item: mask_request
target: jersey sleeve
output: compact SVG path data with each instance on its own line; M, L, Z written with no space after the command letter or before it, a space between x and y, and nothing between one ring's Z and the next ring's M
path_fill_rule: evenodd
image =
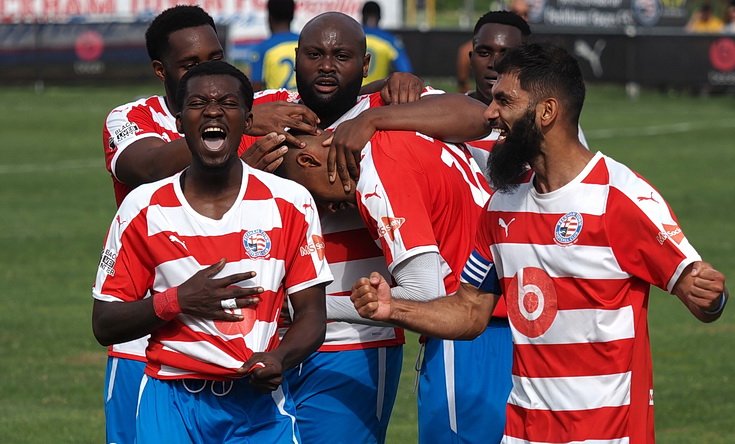
M461 274L461 282L470 284L483 291L498 295L502 293L497 273L490 248L491 243L490 220L490 213L486 207L480 217L476 235L474 249L471 255L468 259Z
M397 153L408 149L401 146L402 141L398 132L377 132L364 151L365 155L361 162L361 177L357 186L358 196L358 206L364 221L374 237L380 243L390 272L399 263L410 257L427 252L439 252L430 214L431 202L426 202L427 197L419 181L407 177L407 172L412 166L403 161L398 161L388 154L388 150Z
M685 267L695 261L702 259L686 238L672 210L657 191L643 179L631 173L628 179L611 186L605 220L609 230L609 242L622 270L651 284L671 292ZM611 174L614 174L615 165L613 165Z
M130 212L132 205L126 205L127 200L119 209L112 222L102 252L92 293L95 299L111 302L126 302L144 299L152 283L152 270L145 265L145 260L147 224L143 213Z
M287 293L291 294L319 284L327 284L334 281L326 259L323 235L316 205L306 189L300 188L292 204L284 213L283 225L288 228L287 241L290 246L286 261L287 265L286 269L285 286Z

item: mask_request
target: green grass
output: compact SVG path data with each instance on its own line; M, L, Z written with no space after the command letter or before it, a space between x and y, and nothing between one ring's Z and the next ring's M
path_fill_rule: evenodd
M0 369L0 441L4 443L98 443L104 441L102 401L105 350L96 343L91 332L91 287L103 238L115 209L112 188L102 160L101 127L106 113L115 105L159 91L155 85L109 89L49 88L39 94L30 89L0 89L2 133L0 152ZM735 274L735 225L732 221L735 214L735 131L735 103L731 97L675 97L644 91L639 101L628 101L619 87L595 86L590 91L581 122L591 146L631 166L659 189L676 212L687 236L705 258L732 279ZM654 289L649 315L655 368L658 441L665 443L735 443L735 422L730 417L735 408L735 361L730 356L734 343L735 323L730 312L714 325L703 325L694 320L675 298ZM404 371L389 432L388 443L416 443L416 412L413 385L416 336L410 335L404 362Z

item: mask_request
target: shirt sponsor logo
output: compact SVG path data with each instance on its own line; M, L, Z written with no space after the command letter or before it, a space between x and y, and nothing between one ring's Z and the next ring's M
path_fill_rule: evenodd
M306 256L316 252L319 258L319 260L323 260L325 255L325 245L324 241L322 237L317 235L312 235L312 241L307 243L307 245L300 247L300 256Z
M132 122L127 122L115 131L113 136L114 138L114 143L118 144L128 138L132 137L138 132L140 132L140 129L136 123Z
M405 218L399 217L395 218L389 217L381 217L382 225L378 226L377 230L380 237L386 237L390 239L390 241L394 241L395 239L394 233L405 223Z
M659 232L656 237L657 240L662 246L668 238L672 239L675 243L680 244L685 237L681 229L678 225L673 225L663 224L664 231Z
M243 244L248 255L252 258L262 258L268 255L271 249L271 240L267 233L260 229L254 229L256 230L251 230L245 233L243 237Z
M570 245L576 241L583 228L583 217L577 212L569 212L560 218L555 227L555 241L561 245Z
M99 268L110 276L114 276L115 274L116 253L108 249L104 249L101 254L101 260L100 258Z
M518 332L530 338L537 338L549 330L557 315L558 311L557 296L553 280L544 270L532 266L519 270L506 286L505 295L508 314L510 321Z

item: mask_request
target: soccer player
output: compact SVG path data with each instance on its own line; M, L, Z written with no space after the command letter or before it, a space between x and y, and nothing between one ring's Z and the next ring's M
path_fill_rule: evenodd
M246 68L245 72L249 74L255 90L284 88L291 90L296 90L296 82L294 76L295 49L297 45L299 35L292 32L290 28L294 15L295 4L293 0L268 0L267 4L268 16L268 23L271 34L269 38L255 45L247 53L244 57Z
M196 65L181 79L177 96L177 128L184 134L192 157L191 166L171 177L137 188L126 197L109 229L94 288L93 330L102 345L119 343L150 334L145 377L140 387L136 433L136 443L273 442L293 443L299 441L294 408L286 385L281 384L283 372L297 365L321 344L325 329L324 287L332 278L321 251L303 249L322 234L311 196L303 187L249 167L237 156L242 134L252 126L253 89L244 74L225 62L215 61ZM276 324L286 293L291 301L293 321L287 334L279 341Z
M398 285L390 290L395 297L424 301L426 295L440 296L455 292L459 284L459 274L472 246L472 234L477 225L479 215L489 195L487 183L465 147L441 142L416 132L380 131L373 136L363 152L360 177L347 196L339 183L329 182L326 176L328 150L321 143L329 134L300 137L308 144L302 149L290 149L277 173L308 187L322 211L339 216L340 210L353 205L357 206L373 241L381 245L387 268ZM342 297L329 300L329 318L361 322L348 298ZM422 383L443 384L444 377L452 377L452 367L448 365L448 373L426 375L427 369L422 372ZM421 402L419 398L419 415L427 415ZM457 391L457 400L463 400L463 393ZM430 356L428 350L426 360L443 358ZM420 438L427 442L433 439L425 436ZM450 403L455 400L450 393Z
M266 92L258 95L258 100L275 99L299 100L319 115L320 127L340 133L358 119L352 118L365 115L366 119L354 125L360 135L345 137L354 143L361 137L366 137L360 149L375 131L375 126L387 129L395 127L433 132L449 137L467 133L466 127L472 124L480 129L477 135L487 131L481 115L482 106L469 98L456 94L445 97L428 96L416 102L386 107L379 93L359 97L361 81L367 70L369 61L366 56L364 33L359 23L345 14L330 12L316 17L306 24L301 32L296 61L298 95L283 90ZM286 374L297 404L297 417L304 442L318 442L328 433L333 442L383 442L399 379L402 359L403 332L392 327L366 326L343 322L329 322L324 345L298 368ZM321 212L326 255L336 279L327 289L328 309L347 306L355 314L348 297L355 278L371 271L371 267L379 265L385 270L385 262L356 210L350 209L339 213ZM442 117L441 108L451 106L458 109L454 120Z
M352 298L361 315L376 321L387 321L436 337L471 338L482 332L501 292L506 300L514 341L513 388L508 403L504 442L654 442L652 372L647 322L648 298L651 283L676 295L696 318L707 323L720 317L727 299L724 275L702 260L682 232L675 217L661 195L640 176L601 153L592 153L579 142L577 128L586 89L576 60L561 48L536 44L510 49L495 67L499 75L485 116L502 134L490 156L492 181L500 190L492 196L480 222L474 249L462 274L462 283L457 294L422 303L392 298L384 279L375 274L356 282Z
M222 60L224 56L212 17L198 6L177 6L164 11L153 20L146 33L146 44L154 72L163 84L166 96L154 96L119 106L110 112L104 124L103 138L106 166L112 178L117 206L129 192L140 184L152 182L179 172L191 162L191 155L185 140L176 127L175 115L179 110L176 104L176 90L180 79L190 68L205 61ZM110 347L106 371L105 404L107 442L126 444L133 442L137 397L144 366L147 337ZM254 139L244 134L239 153L249 165L271 171L279 164L281 153L275 147L291 136L283 131L284 126L315 132L315 128L303 120L316 121L314 114L302 105L281 102L258 106L260 120L254 119L252 134L267 134L250 147ZM281 134L270 132L278 128ZM295 119L291 115L302 116Z
M381 18L381 12L380 5L373 1L369 1L364 4L362 11L362 23L367 41L367 52L370 56L370 65L367 77L363 78L363 84L386 78L392 72L413 72L412 65L400 39L379 27L379 22Z

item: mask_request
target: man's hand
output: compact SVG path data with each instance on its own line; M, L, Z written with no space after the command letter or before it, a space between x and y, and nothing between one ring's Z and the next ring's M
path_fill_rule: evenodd
M392 309L391 303L392 299L389 285L382 275L376 272L372 272L370 278L361 278L353 285L352 290L351 299L356 309L361 317L377 321L389 322L391 317Z
M343 122L338 126L330 137L321 144L329 149L327 164L327 170L330 182L333 183L337 178L337 173L347 194L351 187L350 179L357 181L359 177L361 154L362 150L377 130L368 117L369 110L354 118Z
M214 278L224 267L226 262L224 258L218 262L199 271L178 287L178 300L182 313L202 318L238 322L244 320L243 316L231 313L226 310L253 306L260 302L260 297L254 296L263 292L263 287L241 288L232 284L253 278L257 274L253 272L238 273L220 278Z
M285 141L286 137L285 135L272 132L259 139L254 143L241 155L241 159L250 166L260 170L273 173L279 167L283 160L283 156L289 149L285 146L277 146Z
M286 131L287 127L307 134L318 135L321 131L316 127L320 120L312 110L301 104L283 101L276 101L257 105L253 107L253 125L249 133L252 136L264 136L272 132L285 136L285 142L300 147L306 146L300 140Z
M381 99L388 105L413 102L419 100L425 87L423 80L412 74L404 72L395 72L388 77L384 86L380 91Z
M283 370L282 363L270 353L264 352L253 353L252 357L236 372L244 376L250 375L250 383L255 389L261 393L269 393L275 390L282 384L283 378Z
M721 301L720 297L725 290L725 276L720 272L714 269L709 263L699 261L695 263L689 275L693 278L689 290L686 294L687 299L702 311L716 311L719 307Z

